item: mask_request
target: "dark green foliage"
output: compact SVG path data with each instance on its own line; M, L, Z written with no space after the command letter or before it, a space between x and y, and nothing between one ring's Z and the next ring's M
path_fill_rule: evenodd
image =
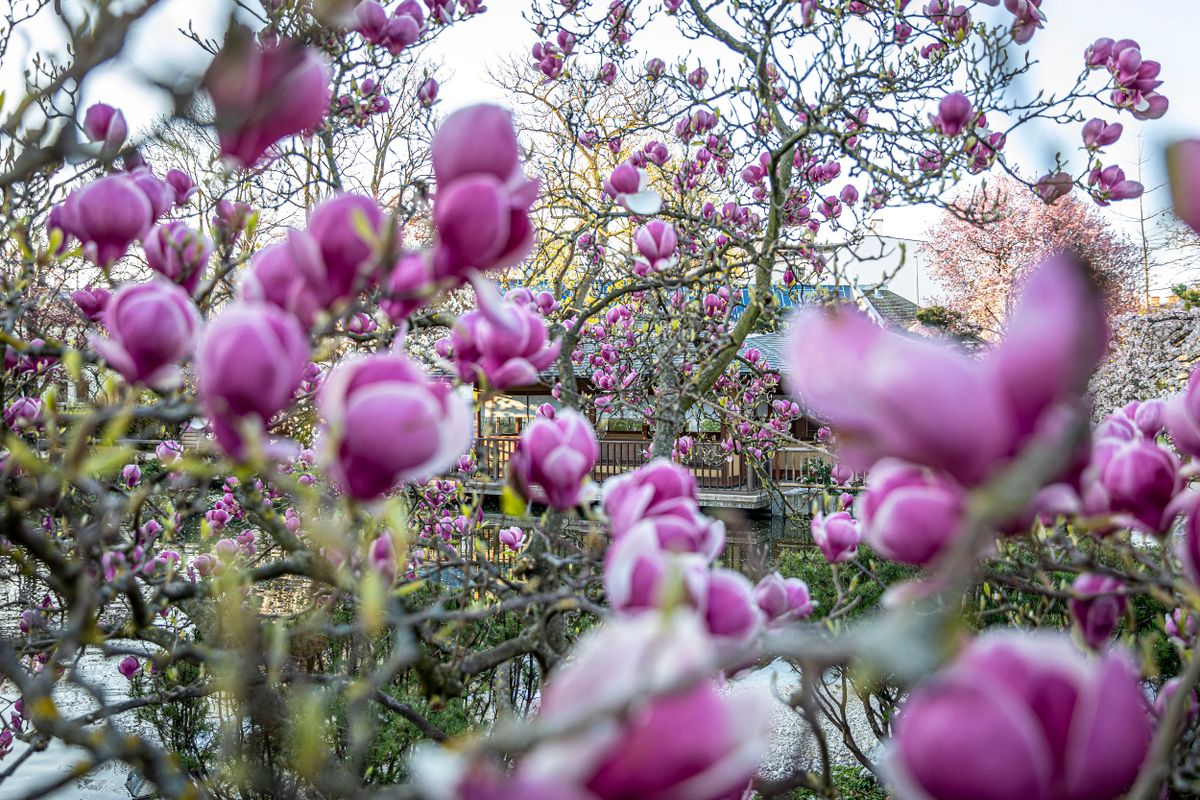
M1191 310L1200 307L1200 289L1195 286L1189 286L1185 284L1179 284L1172 287L1173 294L1181 300L1185 310Z
M170 703L148 705L136 710L136 717L152 727L167 750L175 753L184 767L190 774L205 775L215 750L215 724L211 717L210 697L183 697ZM188 661L180 661L167 669L148 676L141 672L136 674L131 684L131 696L140 697L160 692L168 693L206 685L212 678L203 673L200 667Z
M919 575L917 568L880 559L867 545L859 545L857 559L838 565L839 579L843 592L843 604L848 599L858 599L857 603L845 618L857 618L876 608L886 588ZM835 606L837 596L831 567L816 547L785 551L780 557L779 570L784 577L798 577L806 582L811 596L818 604L814 612L814 618L824 617Z
M942 306L930 306L916 310L916 319L923 324L950 331L958 330L962 325L964 316L961 312Z
M836 766L831 770L838 800L887 800L888 795L869 771L857 766ZM826 796L816 794L808 790L798 790L791 795L792 800L823 800Z

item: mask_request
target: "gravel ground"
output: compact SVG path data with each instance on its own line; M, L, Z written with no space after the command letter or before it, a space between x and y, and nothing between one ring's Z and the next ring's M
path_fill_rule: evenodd
M771 742L769 751L760 770L761 776L767 779L778 779L788 776L799 766L810 769L819 769L820 756L817 739L800 713L793 710L780 700L776 699L771 712ZM729 691L735 694L744 691L774 687L776 697L785 696L800 686L799 674L792 666L781 661L776 662L737 678L731 683ZM879 744L868 724L860 704L854 699L848 706L849 721L854 740L862 751L869 755ZM840 730L822 718L822 726L832 760L835 764L849 766L859 764L844 743Z

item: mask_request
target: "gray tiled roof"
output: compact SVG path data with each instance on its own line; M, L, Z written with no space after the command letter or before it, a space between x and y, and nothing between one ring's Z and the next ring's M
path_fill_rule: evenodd
M917 317L919 307L911 301L886 288L878 287L862 290L862 297L878 315L887 326L907 331L919 324Z

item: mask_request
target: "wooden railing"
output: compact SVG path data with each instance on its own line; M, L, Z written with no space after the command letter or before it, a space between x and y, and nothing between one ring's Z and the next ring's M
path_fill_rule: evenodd
M808 485L813 484L816 470L820 465L831 464L833 460L827 455L808 448L782 448L771 457L771 477L777 484Z
M752 490L755 485L755 478L742 457L726 458L717 443L697 443L683 462L695 476L701 489ZM647 462L645 454L650 442L634 439L601 439L599 457L591 475L593 481L602 482L608 478L635 470ZM517 445L518 438L509 436L485 436L476 438L475 455L480 480L487 482L504 482L508 463Z
M682 463L695 475L699 488L708 490L755 491L759 488L758 474L741 454L728 457L717 442L697 442ZM633 439L601 439L599 457L590 477L597 482L637 469L646 463L645 453L650 442ZM519 439L513 436L483 436L476 439L475 452L479 480L490 483L502 483L506 478L507 467ZM784 484L807 484L811 482L813 466L828 461L827 456L805 448L780 449L771 459L769 466L772 480Z

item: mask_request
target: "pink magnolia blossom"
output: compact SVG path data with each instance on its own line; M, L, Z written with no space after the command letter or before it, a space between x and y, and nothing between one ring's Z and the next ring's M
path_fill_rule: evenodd
M1127 607L1127 597L1120 592L1124 587L1120 580L1109 576L1086 573L1078 576L1071 587L1072 597L1068 603L1071 616L1082 639L1092 650L1100 650L1108 644Z
M636 232L634 242L641 257L635 262L634 272L640 276L670 268L677 261L675 256L678 245L678 239L675 229L671 224L656 220L652 220Z
M1168 430L1176 447L1184 454L1200 458L1200 368L1193 370L1184 391L1168 399L1164 408L1164 419Z
M516 552L520 550L524 545L526 535L523 529L517 526L513 526L508 528L501 530L499 534L499 541L511 551Z
M200 317L188 294L181 288L162 280L155 280L142 284L128 285L116 293L103 312L103 323L108 332L108 339L93 334L89 339L92 348L131 383L143 382L153 385L168 385L178 380L177 362L191 354L195 346Z
M627 160L616 167L609 177L604 182L603 191L618 204L633 213L643 216L657 214L661 209L662 201L658 194L648 188L648 178L644 170L635 166Z
M310 215L307 231L318 244L332 301L349 297L356 289L373 285L376 277L376 258L382 244L390 239L393 246L399 245L399 233L373 198L355 194L339 194L321 203Z
M1018 44L1026 44L1031 40L1036 31L1044 27L1046 17L1040 8L1042 0L1004 0L1004 4L1008 11L1013 14L1015 18L1012 24L1011 33L1014 41Z
M1179 511L1176 501L1185 487L1178 459L1168 450L1155 442L1139 438L1131 440L1104 438L1095 442L1090 463L1083 473L1084 493L1084 510L1091 514L1111 513L1131 516L1131 523L1152 533L1166 533Z
M272 305L255 302L240 302L227 307L207 325L198 351L197 364L197 394L212 425L218 443L231 455L239 458L246 451L241 428L249 424L264 429L272 417L290 404L302 378L309 356L308 339L296 318Z
M914 465L889 459L876 464L869 477L866 492L859 496L854 508L862 521L865 537L873 549L885 558L906 563L922 565L935 559L959 537L965 506L965 493L948 477Z
M961 92L954 92L947 95L939 102L938 111L936 115L931 116L930 121L933 127L945 136L952 137L957 136L967 129L974 118L974 110L971 101Z
M534 383L539 373L549 368L558 356L560 344L558 340L550 341L546 325L541 316L524 305L511 302L485 301L481 295L479 309L462 314L455 323L450 336L452 357L461 380L473 383L485 380L488 386L502 389Z
M146 194L130 176L122 174L114 174L96 180L72 192L62 204L57 223L64 233L78 238L83 245L84 256L105 269L124 256L130 245L148 232L155 218L154 208Z
M558 510L569 510L581 502L584 485L599 455L599 446L590 422L576 411L564 409L558 412L553 420L539 416L523 433L508 464L515 483L525 497L545 503Z
M776 571L761 578L755 588L755 599L759 607L764 613L768 621L776 623L806 618L811 615L816 604L812 600L806 583L798 578L784 578Z
M1066 636L1005 630L982 635L949 666L911 694L898 714L886 769L892 789L901 797L943 800L1114 800L1131 786L1146 755L1152 732L1151 718L1136 668L1127 654L1113 650L1091 660L1077 652Z
M170 188L174 195L174 203L176 207L181 207L187 204L191 198L196 193L197 188L191 178L186 173L179 169L173 168L166 173L165 182Z
M211 221L217 240L224 246L228 247L235 243L240 235L257 213L252 208L249 204L242 202L236 202L221 198L215 205L215 213Z
M1051 205L1060 198L1069 194L1074 189L1074 180L1068 173L1059 172L1057 173L1044 175L1035 183L1034 190L1046 204Z
M418 41L425 27L425 13L416 0L406 0L397 6L390 17L382 6L373 0L363 0L355 10L352 21L353 29L363 36L364 40L371 44L381 46L393 55L398 55L410 46Z
M318 312L327 307L330 300L329 287L319 245L307 231L289 231L285 241L269 245L258 251L252 259L250 269L241 286L241 296L246 301L268 303L292 314L305 329L311 327Z
M1082 135L1085 146L1090 150L1094 150L1111 145L1119 139L1123 131L1123 126L1119 123L1110 124L1099 118L1092 118L1083 126Z
M439 90L439 85L437 80L433 78L428 78L419 86L417 95L418 103L424 108L431 108L437 101Z
M828 515L816 513L811 522L811 531L814 542L829 563L839 563L855 558L861 537L861 533L855 520L846 511L839 511Z
M128 126L122 112L106 104L98 103L87 108L83 127L90 141L102 143L103 152L113 156L124 143L128 136Z
M757 603L754 585L741 573L726 568L718 568L708 571L703 603L703 613L706 629L723 652L730 653L743 652L761 633L766 616Z
M380 303L381 308L393 322L400 322L430 301L434 295L434 261L439 256L425 252L413 252L402 255L393 267L384 284L384 296Z
M811 413L829 420L839 432L839 458L853 469L863 472L882 457L893 456L948 472L961 482L973 484L984 478L1034 434L1043 416L1080 395L1107 342L1102 300L1073 258L1061 257L1047 261L1030 278L1010 320L1007 339L982 362L930 340L918 340L884 331L861 313L843 308L831 313L813 309L803 311L793 324L790 383L798 399ZM1029 373L1051 377L1042 381L1027 381ZM1046 319L1045 308L1055 308L1055 322Z
M358 500L373 500L403 483L423 480L451 469L473 440L471 406L445 382L434 380L423 370L401 355L377 355L348 362L333 369L321 388L317 404L326 424L321 435L326 470L341 488Z
M435 134L432 144L432 160L438 191L434 204L433 219L440 241L455 274L464 275L467 270L506 267L520 262L532 247L534 232L528 213L537 193L538 181L526 179L521 170L520 152L510 112L497 106L477 105L460 110L449 116Z
M172 221L156 227L145 239L143 245L147 261L151 269L173 282L179 284L190 294L195 294L212 253L212 243L199 232L190 230L183 221Z
M41 427L42 423L43 404L41 400L33 397L22 396L15 399L3 412L3 421L5 426L14 431L22 431Z
M603 576L606 600L613 609L627 613L650 609L661 609L680 602L702 611L707 598L708 558L698 553L669 551L662 548L653 525L647 523L637 524L611 544L605 555Z
M141 663L135 656L126 656L118 663L118 671L126 678L130 680L141 670Z
M292 40L282 38L258 43L246 28L234 27L204 77L203 83L213 102L221 153L243 167L252 167L272 145L286 137L321 126L328 109L331 94L329 69L319 52Z
M1092 189L1092 197L1098 205L1107 206L1111 202L1140 197L1144 190L1143 185L1137 181L1127 180L1123 171L1119 166L1115 165L1104 167L1098 165L1089 172L1088 184Z
M178 441L172 440L165 440L157 445L155 449L155 456L163 465L169 465L177 461L183 454L183 447Z
M1167 166L1175 215L1195 231L1200 232L1200 139L1178 141L1167 148Z
M733 697L722 692L718 684L707 677L718 651L701 618L681 611L664 618L652 612L609 622L583 638L570 661L547 683L538 717L549 722L561 719L596 719L581 731L547 740L532 750L517 766L516 779L557 787L548 797L575 798L574 791L596 800L687 797L709 800L736 795L748 782L765 751L768 732L767 693L752 691ZM645 697L631 712L618 717L593 713L619 705L630 692L642 689ZM692 687L659 696L665 688L683 682L691 676Z
M701 514L696 479L689 470L667 459L659 458L633 471L608 479L602 489L603 506L609 517L611 534L617 542L638 525L646 525L653 529L659 547L667 551L701 553L709 562L719 555L724 545L724 524Z
M91 322L96 322L102 319L104 310L111 300L111 293L103 287L86 287L86 288L72 292L71 297L83 315Z
M124 483L127 488L133 488L140 482L142 474L140 468L135 464L127 464L122 471L122 478Z

